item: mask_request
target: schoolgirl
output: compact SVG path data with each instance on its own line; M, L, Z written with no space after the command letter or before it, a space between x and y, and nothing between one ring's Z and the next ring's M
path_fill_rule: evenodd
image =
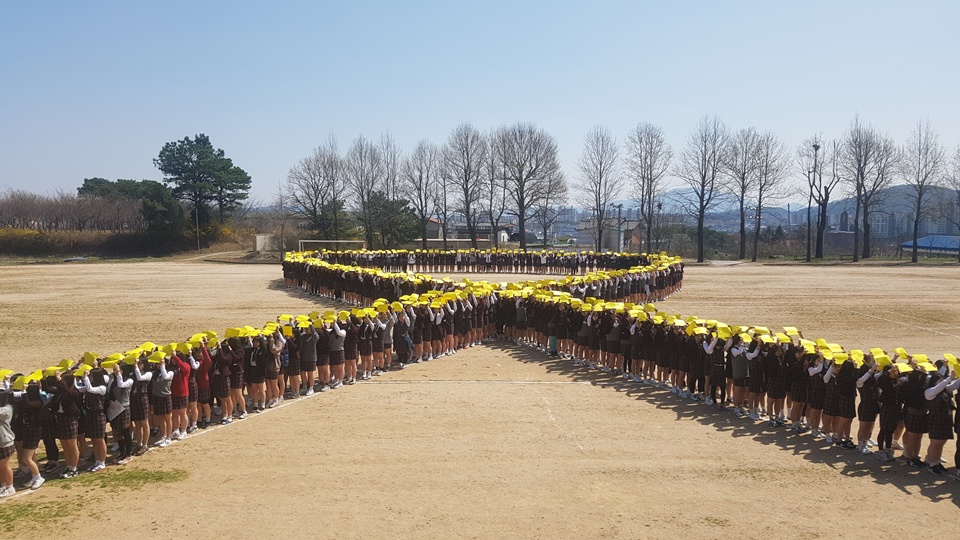
M250 409L255 413L259 413L265 410L266 398L266 377L267 365L273 360L272 356L265 346L265 341L262 336L258 335L248 339L244 351L244 376L250 401Z
M335 320L329 323L327 330L327 335L329 346L331 378L330 389L337 389L342 387L344 375L344 344L346 336L346 331L341 328L337 320ZM341 322L345 321L346 317L341 317Z
M858 446L858 451L864 455L873 453L870 447L876 444L872 439L873 428L880 411L879 389L877 381L878 374L876 361L871 353L864 356L863 362L858 371L858 377L856 383L859 395L859 404L857 408L858 430L857 436Z
M134 442L138 445L133 456L141 456L149 450L150 424L151 384L154 372L148 368L148 361L145 352L136 361L134 365L134 384L131 393L130 409L132 422L134 427Z
M173 374L170 386L170 393L172 412L171 418L172 424L171 440L181 440L186 437L186 431L189 424L189 418L187 412L187 408L189 401L189 382L191 367L184 359L185 355L175 350L167 363L167 367Z
M16 494L13 485L13 472L10 465L10 458L15 454L15 435L12 428L12 421L14 412L11 397L9 376L5 376L0 383L0 499Z
M359 358L359 328L357 319L354 315L350 315L342 322L341 327L345 331L344 342L344 373L342 377L344 384L350 385L355 384L355 379L357 371L357 366Z
M84 421L84 433L92 442L93 449L94 463L87 471L95 473L104 470L107 452L106 439L106 416L104 410L104 399L107 389L105 371L97 367L83 375L83 384L78 388L83 400L83 406L85 410Z
M42 437L42 415L44 395L38 381L32 380L25 385L20 397L20 422L21 428L18 461L21 470L25 470L30 475L25 487L33 490L38 488L44 483L44 479L40 474L40 470L36 460L36 452Z
M263 345L268 353L266 366L265 377L266 393L265 397L268 408L273 408L280 404L282 400L282 395L280 382L281 368L281 354L285 347L285 340L278 328L274 332L265 336Z
M112 376L108 386L107 396L110 404L107 409L110 426L118 445L118 453L113 464L124 465L132 461L133 451L133 436L131 427L131 392L134 385L134 374L132 365L125 363L116 363L112 369Z
M781 427L785 425L784 406L786 395L788 367L784 358L784 349L778 344L769 344L764 362L764 376L766 383L767 409L769 413L769 426L774 427Z
M928 404L927 424L929 439L925 461L927 467L930 472L937 475L942 475L947 472L941 461L944 446L947 441L954 439L954 409L953 394L960 385L960 379L954 378L956 375L948 375L946 366L941 366L938 371L930 374L929 387L923 392Z
M361 365L359 372L359 380L367 380L372 376L373 366L373 351L372 342L374 331L374 326L371 320L370 313L364 309L358 330L358 346Z
M50 389L54 394L56 402L57 424L57 437L60 441L60 445L63 449L65 467L60 478L70 478L76 476L80 453L78 443L80 407L81 402L79 390L77 389L73 373L63 373L59 377L56 385Z
M878 450L876 454L879 460L885 462L893 461L895 458L893 454L894 449L892 445L894 434L903 425L902 414L902 401L900 393L901 385L906 382L906 377L901 378L898 366L894 364L887 364L881 371L877 380L877 385L879 408L879 419Z
M211 341L205 339L199 350L194 352L194 356L199 352L199 365L196 371L194 379L196 386L197 397L198 417L195 426L204 429L211 425L211 413L212 395L210 378L213 365L210 349L216 349L217 343L215 340Z
M729 361L732 370L733 384L733 413L738 417L743 417L748 415L747 409L748 407L746 396L749 383L748 377L749 373L748 361L745 355L747 348L740 335L735 335L730 339L731 345L729 352Z
M172 441L171 437L173 428L172 392L171 388L175 372L174 363L170 357L160 360L157 364L158 368L154 370L154 374L151 385L152 405L155 423L159 428L159 438L154 444L159 447L168 447Z

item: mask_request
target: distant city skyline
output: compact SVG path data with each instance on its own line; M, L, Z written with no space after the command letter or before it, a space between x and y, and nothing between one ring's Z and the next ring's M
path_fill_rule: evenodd
M606 124L622 143L629 129L641 121L662 126L676 155L702 114L717 114L732 129L750 126L776 133L791 152L808 136L840 137L856 114L902 144L919 119L929 119L950 152L960 143L956 26L960 5L954 2L829 2L783 3L489 2L458 5L443 2L393 3L238 2L92 3L0 1L0 190L74 191L86 177L162 179L152 163L164 143L203 132L254 179L250 196L266 205L292 166L333 133L344 151L357 134L372 138L389 131L406 152L422 137L441 144L457 124L469 121L482 131L515 121L532 121L556 137L572 200L578 177L576 164L586 132L596 123Z

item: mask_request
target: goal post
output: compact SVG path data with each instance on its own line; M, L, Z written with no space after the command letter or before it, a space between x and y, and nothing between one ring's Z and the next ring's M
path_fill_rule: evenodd
M309 251L330 250L336 251L355 250L364 249L366 245L364 240L301 240L298 241L299 252Z

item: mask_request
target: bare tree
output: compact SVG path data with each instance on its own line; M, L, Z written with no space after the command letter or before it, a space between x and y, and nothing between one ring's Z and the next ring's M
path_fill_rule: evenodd
M631 130L626 141L627 166L633 185L633 196L639 205L641 221L645 231L647 253L653 251L652 241L655 221L662 207L662 202L663 180L669 168L672 157L672 151L660 127L647 123L641 123Z
M784 194L784 180L786 176L786 152L783 144L772 132L765 132L757 138L756 150L757 176L754 201L756 202L755 225L753 243L753 250L751 261L756 262L758 258L758 252L762 215L766 204L773 200L781 198Z
M448 250L448 232L449 218L453 211L451 200L453 189L453 184L450 173L441 159L438 174L438 181L434 193L434 212L440 221L440 227L443 249Z
M827 225L828 213L828 206L833 192L841 180L839 164L839 158L841 154L839 141L835 141L825 144L819 134L806 139L797 149L798 166L806 173L808 191L807 242L807 256L809 262L810 254L811 233L813 229L811 214L811 207L814 203L817 209L816 230L814 257L820 259L824 257L824 238ZM824 172L829 163L831 173L824 180Z
M950 162L949 172L945 176L945 183L951 194L941 203L943 216L958 229L958 237L960 237L960 145L958 145ZM960 262L960 250L958 250L958 262Z
M599 252L603 249L602 242L606 225L607 209L615 198L622 195L623 178L620 174L619 165L619 145L606 126L597 124L585 136L583 150L577 164L581 180L578 187L580 205L590 210L594 225L595 250Z
M477 249L477 226L480 210L480 200L483 194L483 164L488 150L486 141L482 134L469 123L463 123L454 128L448 139L443 151L443 157L454 191L455 209L464 216L472 247Z
M427 226L434 212L440 172L439 151L429 140L421 139L403 162L401 175L405 194L418 220L421 239L423 249L427 249Z
M527 123L518 123L513 125L501 127L497 133L497 144L498 160L502 163L511 212L517 217L520 233L520 249L526 249L526 221L531 210L537 206L546 193L550 179L560 173L556 141L553 137L533 124Z
M341 235L343 218L342 213L346 197L346 185L343 163L335 137L331 135L324 144L315 148L311 155L301 160L288 172L285 193L294 212L308 221L310 228L318 232L322 239L335 239Z
M488 151L485 156L483 167L483 195L481 199L481 206L489 222L493 245L499 245L499 225L506 208L508 193L508 187L505 177L504 165L501 158L504 154L497 145L503 141L497 137L497 132L493 131L487 137Z
M389 132L384 132L380 137L378 149L382 160L383 176L382 190L390 200L396 199L400 197L400 185L401 150Z
M739 259L745 259L747 238L746 229L746 220L747 202L757 188L759 181L759 151L760 137L755 128L751 127L737 131L730 139L724 155L724 169L730 180L724 187L736 197L738 203L739 223Z
M863 201L863 193L876 165L876 140L878 136L872 127L863 123L858 114L848 130L841 144L841 153L840 164L847 181L851 183L855 201L853 262L859 262L860 234L860 218Z
M703 116L681 152L675 175L680 178L690 190L684 197L684 204L688 213L696 217L697 227L697 262L704 262L704 222L707 211L713 207L717 196L721 188L721 174L724 161L723 154L727 145L728 133L727 128L717 116Z
M930 200L930 191L941 182L946 163L944 148L940 145L938 135L927 122L920 121L917 125L910 138L904 147L901 168L904 179L911 188L912 205L914 210L912 236L913 242L911 260L914 263L918 262L918 241L920 224L922 220L929 216L932 210L932 204Z
M347 184L357 207L359 219L364 229L365 238L368 249L374 249L374 227L372 209L370 202L372 194L376 191L383 190L385 174L383 155L380 148L361 135L354 140L345 157L345 168Z
M535 219L542 229L544 244L546 244L549 230L560 217L560 212L558 207L562 205L566 202L568 194L568 188L566 180L562 172L558 173L547 179L547 188L544 197L541 198L535 210L534 215Z
M872 176L868 176L861 192L863 216L863 245L862 258L867 258L871 256L872 225L869 220L871 210L883 203L885 197L897 174L901 157L901 150L895 141L890 136L878 134L875 140L875 165Z

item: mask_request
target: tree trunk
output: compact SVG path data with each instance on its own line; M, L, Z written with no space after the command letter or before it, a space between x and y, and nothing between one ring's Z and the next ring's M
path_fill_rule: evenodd
M652 246L652 219L647 219L645 216L646 238L646 252L651 254Z
M428 219L421 219L420 224L422 249L427 250L427 231Z
M811 208L813 197L812 192L812 188L811 186L808 197L807 215L806 246L806 251L805 262L811 262L812 224ZM818 230L819 228L819 220L818 222Z
M752 255L751 262L757 262L758 256L758 250L760 233L761 221L761 210L758 204L755 222L755 229L753 239Z
M704 262L704 229L705 211L702 207L698 212L697 223L697 262L701 263Z
M521 210L518 214L519 235L520 249L526 249L525 226L525 212Z
M595 248L596 252L599 253L602 251L603 247L602 248L603 242L603 227L601 221L598 220L596 223L596 228L597 232Z
M871 226L869 222L869 209L868 205L863 205L863 243L862 258L865 259L870 258L871 254L871 242L870 240Z
M916 216L913 225L913 233L912 237L913 243L912 248L911 263L918 263L918 247L919 225L920 220Z
M815 258L820 259L824 259L824 243L825 231L827 224L827 206L829 201L829 197L825 197L822 204L818 207L818 214L817 229L815 253Z
M478 247L477 242L476 225L475 221L473 217L468 215L464 217L466 217L468 232L470 236L471 243L471 247L475 249Z
M741 199L739 211L740 223L739 236L740 240L739 253L739 259L742 260L746 258L746 227L745 205L742 198Z
M854 262L859 262L860 233L859 221L861 209L861 203L858 196L855 206L854 231L853 261Z

